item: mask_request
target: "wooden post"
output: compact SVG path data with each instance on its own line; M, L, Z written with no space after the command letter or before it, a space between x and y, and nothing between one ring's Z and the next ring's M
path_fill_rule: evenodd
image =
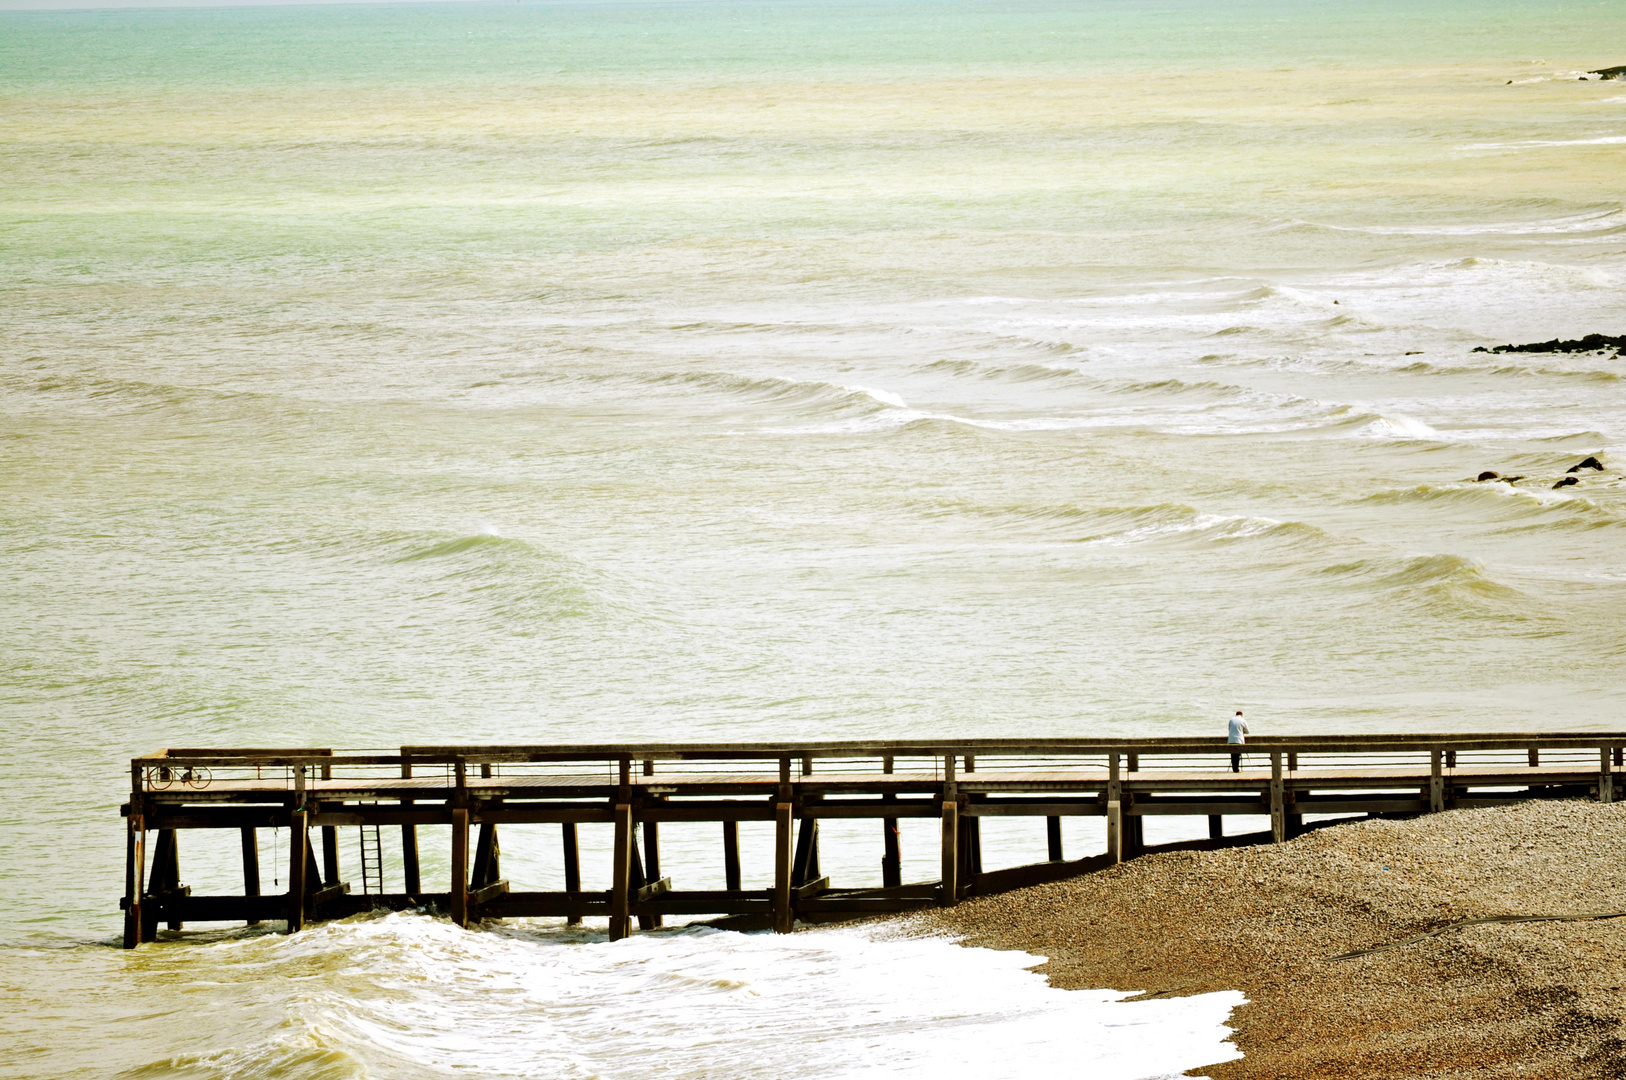
M955 779L955 754L945 755L943 791L941 810L941 857L940 905L945 907L955 905L958 899L959 883L958 863L959 845L957 783Z
M1062 823L1060 816L1048 816L1046 820L1046 824L1048 848L1048 860L1053 861L1064 861L1063 848Z
M323 874L322 883L326 886L334 886L340 883L340 871L337 832L336 826L321 826L323 850ZM332 766L330 762L324 762L320 767L320 779L332 780ZM320 806L318 802L317 811L320 817Z
M723 831L725 887L728 891L739 891L741 887L741 873L738 834L738 822L730 820L722 823Z
M1430 766L1431 770L1429 795L1430 813L1441 812L1445 809L1445 794L1443 770L1443 751L1437 749L1430 752Z
M1282 772L1282 755L1280 751L1271 751L1271 777L1269 793L1272 838L1275 843L1283 843L1286 838L1286 825L1284 801L1284 788Z
M564 876L565 891L574 894L581 892L577 823L565 821L562 825ZM571 915L567 917L567 925L579 925L583 919L578 915Z
M257 829L251 828L241 828L241 837L244 889L244 897L257 898L261 895L259 856L257 842ZM246 925L258 925L260 921L258 918L249 918Z
M622 939L630 933L630 899L629 892L633 836L631 805L622 801L614 806L614 834L612 858L612 887L609 938L613 941Z
M632 825L633 835L630 852L629 889L629 907L632 897L636 896L654 877L646 876L640 852L639 833L648 823L638 821L635 811ZM657 927L657 916L639 913L636 917L639 929L650 930Z
M1457 765L1457 751L1453 750L1449 750L1445 752L1445 768L1448 770L1454 770Z
M451 852L450 911L452 921L458 926L466 928L469 924L468 911L468 861L469 815L467 808L458 807L452 810Z
M644 854L644 867L646 874L646 884L657 881L661 878L658 830L658 823L654 821L642 822ZM640 927L651 929L663 927L663 916L659 914L640 917ZM653 761L646 763L653 767Z
M900 887L902 883L900 835L897 818L883 818L883 852L882 867L883 887L890 888ZM891 754L883 756L883 774L890 774L894 773L894 758ZM896 802L895 793L888 792L882 795L882 802Z
M1127 765L1126 771L1133 772L1139 771L1139 754L1135 752L1126 753Z
M340 883L340 871L337 832L336 826L321 826L323 850L323 884L329 887Z
M1144 853L1144 845L1143 816L1129 812L1135 803L1136 796L1132 793L1127 793L1122 798L1122 826L1123 834L1122 847L1126 858L1135 858Z
M1540 767L1540 752L1538 748L1529 748L1527 752L1528 766L1532 768Z
M1613 802L1611 762L1611 748L1603 745L1600 749L1600 771L1598 789L1599 802L1607 804Z
M142 942L144 921L142 904L143 884L145 877L145 831L139 793L133 798L127 828L126 900L123 945L127 949L134 948Z
M1220 839L1224 837L1223 824L1223 815L1208 815L1208 833L1210 839Z
M790 801L779 801L775 807L775 872L773 898L773 928L776 933L786 934L792 932L794 917L791 896L793 805Z
M941 809L941 889L940 904L945 907L952 906L957 903L959 887L958 872L958 851L959 845L958 822L958 799L944 798Z
M1298 752L1289 752L1287 756L1287 768L1289 772L1297 771L1298 766Z
M485 821L480 823L475 846L475 853L470 877L471 889L476 890L500 880L500 846L497 833L497 828L495 822Z
M1106 838L1107 847L1106 856L1109 863L1119 863L1123 861L1123 829L1122 798L1120 768L1120 755L1115 752L1109 755L1109 775L1107 791Z
M170 900L179 889L180 885L175 829L160 829L154 851L152 869L147 891L149 895ZM155 935L157 921L149 915L150 924L143 936L149 938ZM182 921L171 918L166 923L169 930L178 931L182 929Z
M403 824L401 828L402 834L404 890L409 897L415 897L422 892L417 832L415 824ZM410 759L403 758L401 766L401 777L409 780L412 776L412 765ZM414 804L414 799L402 797L400 804L404 809Z
M289 934L303 930L306 914L306 877L308 852L308 819L306 810L299 808L290 813L289 844L289 885L287 897L287 927Z
M818 877L818 822L816 818L804 817L800 823L792 863L791 888L796 889Z

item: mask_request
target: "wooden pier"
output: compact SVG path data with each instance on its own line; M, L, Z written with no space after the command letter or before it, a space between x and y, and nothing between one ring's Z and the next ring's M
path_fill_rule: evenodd
M375 909L433 908L457 923L515 917L607 918L612 940L671 916L712 915L788 933L797 920L818 921L919 908L1081 874L1154 850L1283 841L1304 830L1304 815L1408 815L1543 799L1588 797L1611 802L1626 733L1258 738L1239 748L1217 739L993 740L612 746L407 746L390 753L297 749L170 749L130 762L124 946L153 940L160 924L285 921L287 928ZM845 889L820 872L819 821L846 818L878 821L883 886ZM241 895L196 895L182 882L180 834L197 829L241 831L244 887ZM727 884L723 890L683 889L681 867L662 868L658 826L666 822L718 822ZM503 877L498 829L558 826L565 890L525 891ZM1045 859L988 871L982 866L981 819L1012 816L1047 819ZM940 875L931 881L903 882L897 822L927 816L940 822ZM773 822L773 886L742 889L738 824ZM425 892L420 881L418 827L450 826L451 889ZM576 828L585 822L614 826L610 881L582 886ZM262 894L257 829L288 829L287 892ZM1148 849L1142 825L1153 814L1207 817L1208 838ZM1062 851L1061 818L1105 817L1106 851L1072 860ZM401 889L386 890L379 837L382 828L401 830ZM339 830L360 830L360 888L341 873ZM1268 814L1269 831L1227 837L1224 818Z

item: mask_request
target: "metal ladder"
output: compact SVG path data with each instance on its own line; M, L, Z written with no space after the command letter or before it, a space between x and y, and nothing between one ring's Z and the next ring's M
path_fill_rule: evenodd
M376 825L363 825L359 827L360 839L362 890L364 895L381 895L384 891L380 827Z

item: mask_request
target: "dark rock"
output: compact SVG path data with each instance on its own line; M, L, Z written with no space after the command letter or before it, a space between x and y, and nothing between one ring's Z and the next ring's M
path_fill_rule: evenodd
M1559 479L1551 488L1556 489L1577 485L1579 481L1576 477L1567 475Z
M1626 335L1614 336L1599 334L1589 334L1582 338L1565 340L1555 339L1545 342L1503 345L1490 348L1476 347L1472 352L1509 353L1580 353L1605 351L1613 348L1617 357L1626 351Z
M1525 478L1523 475L1516 475L1514 476L1506 476L1502 477L1502 481L1511 485Z
M1496 480L1500 478L1498 473L1489 470L1479 473L1475 480L1480 482Z
M1611 80L1626 79L1626 66L1616 66L1592 71L1589 73L1600 76L1603 80Z
M1594 456L1589 456L1581 462L1569 468L1566 472L1571 474L1576 473L1584 469L1590 469L1598 471L1603 471L1604 467L1598 459Z

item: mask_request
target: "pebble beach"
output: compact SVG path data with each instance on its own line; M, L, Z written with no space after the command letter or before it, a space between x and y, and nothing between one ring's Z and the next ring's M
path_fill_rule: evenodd
M1219 1080L1274 1077L1361 1078L1615 1077L1625 1075L1626 919L1473 924L1410 942L1406 940L1460 920L1512 915L1625 914L1626 806L1564 801L1515 807L1447 812L1406 821L1371 820L1319 829L1284 844L1153 854L1089 876L966 902L909 919L910 930L955 935L968 945L1024 950L1050 958L1039 970L1060 988L1115 988L1158 997L1240 989L1248 999L1230 1021L1243 1058L1197 1071ZM1399 942L1408 943L1346 960L1335 956Z

